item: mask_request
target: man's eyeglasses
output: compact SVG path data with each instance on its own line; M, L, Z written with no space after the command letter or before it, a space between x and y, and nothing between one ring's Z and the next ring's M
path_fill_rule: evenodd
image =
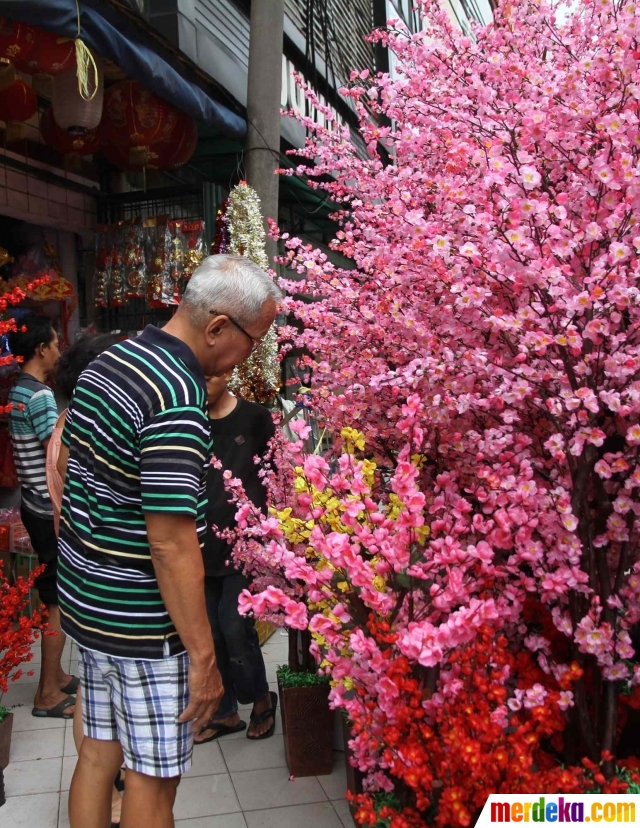
M226 312L220 312L216 310L210 310L210 315L223 315L227 317L231 323L243 333L247 338L251 340L252 344L252 352L260 343L262 339L257 339L253 337L230 315Z

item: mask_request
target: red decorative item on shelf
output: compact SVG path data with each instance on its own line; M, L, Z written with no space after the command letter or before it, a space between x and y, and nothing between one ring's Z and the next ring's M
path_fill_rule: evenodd
M6 17L0 17L0 58L14 61L25 58L33 48L35 43L35 31L32 27L21 22L12 20Z
M38 104L37 97L33 89L21 79L17 79L9 86L0 92L0 120L7 122L23 122L28 120L36 113Z
M29 74L45 74L56 76L72 68L76 63L76 56L75 41L41 28L34 28L34 42L26 57L17 58L15 62L18 69Z
M130 152L129 159L132 166L147 166L146 157L159 142L169 141L175 129L179 112L169 104L135 81L128 80L115 84L105 91L103 117L100 126L100 133L104 147L116 145Z
M70 134L58 125L53 114L53 110L50 106L42 115L40 121L40 129L43 141L63 155L74 154L81 156L91 155L100 149L100 140L96 129L88 131L84 134L75 136Z

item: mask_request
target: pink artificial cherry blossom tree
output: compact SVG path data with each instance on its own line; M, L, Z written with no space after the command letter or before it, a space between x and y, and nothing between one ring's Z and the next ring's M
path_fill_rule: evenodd
M529 648L546 674L558 681L579 664L571 691L562 693L562 708L577 733L581 753L613 774L620 692L631 692L640 679L630 635L640 619L640 561L637 548L640 507L640 7L629 0L585 0L569 9L525 0L503 3L493 24L471 38L454 31L435 3L422 2L426 29L412 36L397 20L374 36L397 54L397 76L354 74L347 93L357 106L367 156L360 155L346 131L305 122L311 135L297 170L337 203L340 227L332 247L353 262L353 269L338 268L325 254L283 234L287 264L305 278L289 284L305 301L289 300L289 309L305 327L284 334L305 350L315 413L340 444L364 438L360 461L350 449L335 463L293 450L304 481L288 504L293 511L260 522L241 515L247 541L237 557L260 574L254 595L244 595L243 608L267 615L281 612L292 626L312 626L324 667L335 674L334 703L350 707L345 675L362 684L385 712L393 710L393 690L376 677L375 652L363 621L369 611L391 622L397 649L437 691L428 704L439 704L455 688L446 658L488 625L508 635L512 646ZM537 598L567 643L569 657L559 661L547 639L522 619L526 599ZM310 529L296 546L284 524L292 518L316 523L333 508L343 516L330 530ZM337 612L322 613L323 602L339 582L349 584ZM524 691L510 689L510 702L496 716L506 725ZM340 505L332 507L316 494L330 491ZM385 115L390 126L378 126L368 112ZM362 463L375 463L373 483ZM345 628L352 654L344 659Z

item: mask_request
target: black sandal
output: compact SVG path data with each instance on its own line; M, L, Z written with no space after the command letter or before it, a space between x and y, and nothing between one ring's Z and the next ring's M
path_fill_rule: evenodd
M52 708L46 709L32 708L32 716L38 718L54 718L63 719L69 721L73 721L73 714L69 715L65 715L64 711L76 704L76 700L75 696L67 696L64 700L60 702Z
M251 736L247 731L247 739L254 741L266 739L272 736L275 730L276 722L276 714L278 702L278 694L272 691L270 693L271 703L272 701L271 708L266 710L259 714L251 714L250 721L252 725L258 725L264 722L270 717L272 717L272 724L268 730L262 734L257 736Z
M194 738L194 746L206 744L223 736L240 732L246 729L246 722L242 721L242 720L236 725L229 726L212 720L209 724L202 728L201 733L207 730L212 730L216 731L208 738L197 741Z
M80 679L75 676L71 676L70 680L67 685L63 689L62 687L60 691L68 695L76 695L77 691L80 684Z

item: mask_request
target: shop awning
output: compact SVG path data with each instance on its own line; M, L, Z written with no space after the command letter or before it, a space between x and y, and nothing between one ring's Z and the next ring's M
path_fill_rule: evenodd
M151 39L147 42L142 28L104 0L81 0L81 39L99 55L114 62L131 78L139 81L158 95L198 120L229 137L242 140L246 132L246 122L242 117L214 99L198 85L186 78L166 59L153 48ZM76 0L0 0L0 15L45 28L62 36L73 38L77 36L77 15Z

